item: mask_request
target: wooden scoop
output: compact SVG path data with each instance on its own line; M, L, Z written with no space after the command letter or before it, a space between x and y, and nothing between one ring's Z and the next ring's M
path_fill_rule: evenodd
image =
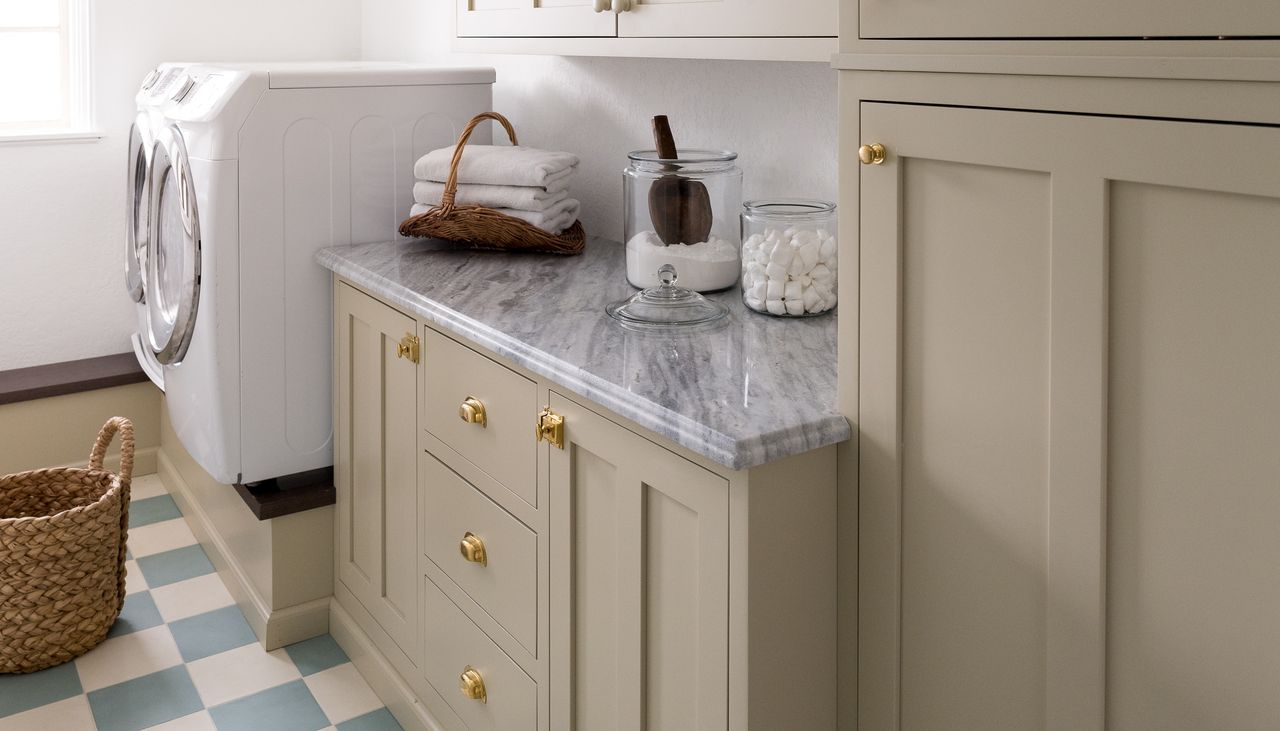
M710 196L705 184L671 172L654 181L649 190L649 212L655 231L665 246L680 244L690 245L707 241L711 231L713 216ZM656 148L661 160L677 160L678 155L667 117L661 115L653 117L653 129Z

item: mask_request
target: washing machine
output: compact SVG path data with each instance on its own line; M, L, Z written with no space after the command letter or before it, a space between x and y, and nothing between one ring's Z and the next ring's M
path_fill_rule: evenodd
M398 238L397 227L412 207L413 161L430 150L453 144L468 119L491 108L492 68L440 68L388 63L300 64L162 64L148 75L137 95L138 113L130 133L127 192L126 287L138 310L134 349L145 372L163 389L171 425L188 453L221 483L248 483L332 466L331 371L331 287L328 272L313 261L314 252L327 246Z

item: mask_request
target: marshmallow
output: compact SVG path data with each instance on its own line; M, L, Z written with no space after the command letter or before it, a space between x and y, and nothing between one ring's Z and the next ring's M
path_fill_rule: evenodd
M753 309L777 315L787 314L792 315L812 314L832 309L836 303L836 261L838 246L835 236L825 229L789 227L781 230L768 227L748 237L743 246L743 271L742 282L744 301Z

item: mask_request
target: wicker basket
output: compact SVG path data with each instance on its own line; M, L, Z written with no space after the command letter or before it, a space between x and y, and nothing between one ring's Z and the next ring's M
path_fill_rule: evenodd
M441 203L427 212L408 218L400 224L399 232L406 236L443 239L467 244L476 249L512 251L533 251L569 255L580 254L584 249L586 236L579 220L559 235L549 233L527 222L486 207L473 205L459 206L454 204L458 182L458 170L464 148L474 129L484 120L495 120L505 128L513 145L518 144L514 128L505 117L495 112L486 112L476 116L468 123L457 142Z
M113 417L103 426L91 451L89 468L54 468L24 472L0 477L0 673L29 673L68 661L101 644L121 611L125 594L125 562L130 484L134 453L133 425L127 418ZM117 431L121 438L120 474L103 471L104 452Z

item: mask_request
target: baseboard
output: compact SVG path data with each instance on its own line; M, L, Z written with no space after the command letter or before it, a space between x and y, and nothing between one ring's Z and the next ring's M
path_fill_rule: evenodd
M153 446L135 449L132 477L154 474L158 472L158 463L159 447ZM104 459L104 467L107 471L115 473L119 471L120 459L119 451L108 453ZM88 459L58 466L63 467L74 467L83 468L88 466Z
M330 614L328 597L273 611L267 602L255 588L227 545L224 538L217 532L208 516L193 497L191 490L177 468L162 451L156 450L157 470L196 537L261 643L268 651L328 632Z
M365 633L336 599L331 599L329 605L329 629L330 633L377 695L406 731L445 731L435 719Z

